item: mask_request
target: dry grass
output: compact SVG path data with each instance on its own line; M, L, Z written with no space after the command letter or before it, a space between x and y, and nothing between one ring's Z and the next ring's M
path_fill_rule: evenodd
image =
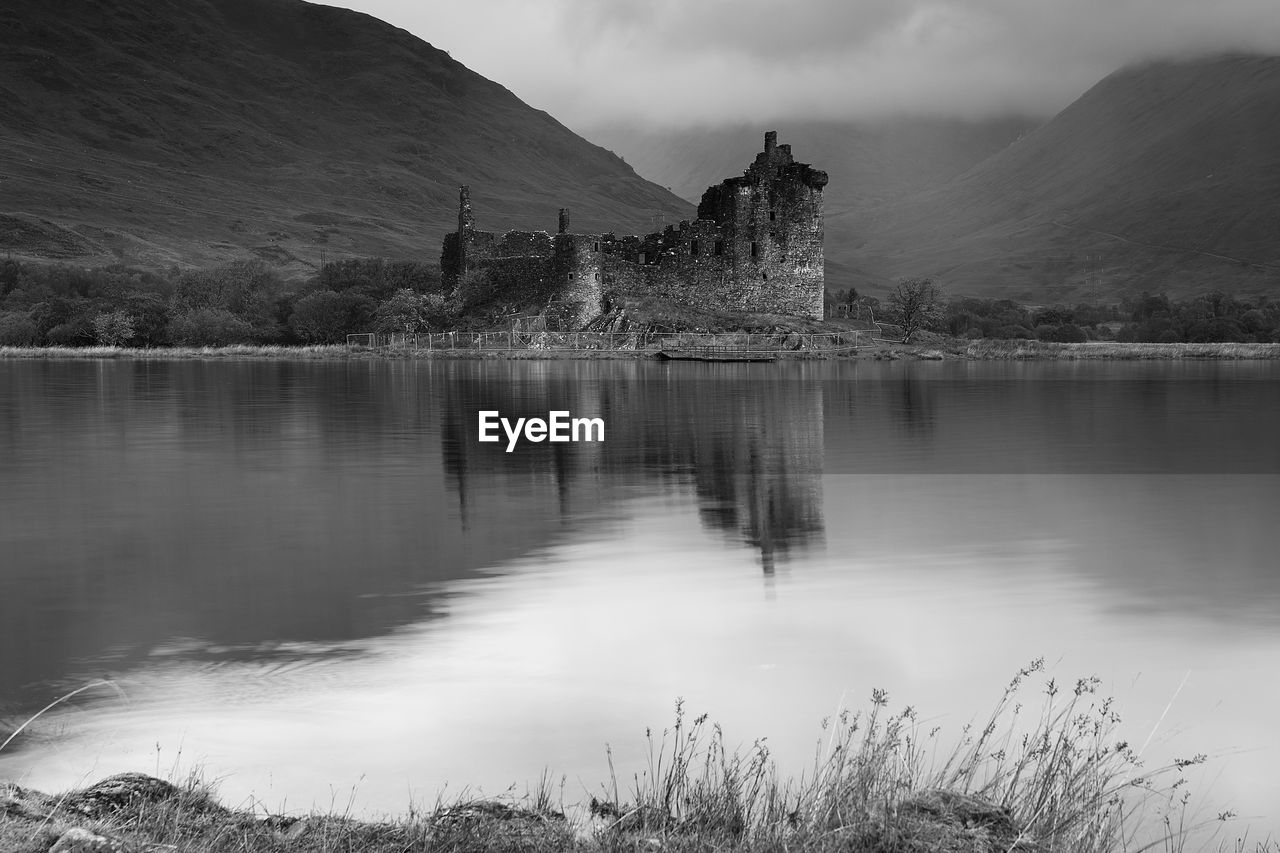
M0 851L43 853L70 828L121 840L128 849L292 853L446 851L700 851L874 851L878 853L1010 853L1016 851L1079 853L1178 853L1189 850L1246 850L1243 839L1227 846L1216 841L1230 813L1196 822L1184 770L1206 760L1200 754L1159 767L1145 767L1139 752L1117 737L1118 717L1110 700L1097 695L1097 679L1080 679L1068 690L1043 675L1041 659L1016 674L987 720L959 732L959 744L939 760L939 729L922 732L913 708L890 713L887 694L874 690L869 708L824 722L811 769L796 778L782 778L763 741L743 752L727 749L722 731L703 716L689 720L678 702L673 727L649 735L648 767L621 785L609 757L609 777L589 805L590 818L573 823L557 808L548 776L522 800L461 800L386 821L357 821L342 813L283 817L225 808L209 787L194 778L177 785L140 774L123 774L57 798L0 784ZM1258 853L1280 853L1280 845L1268 840L1254 846ZM1034 679L1040 699L1024 701Z
M146 360L319 360L439 358L454 359L568 360L631 359L649 357L651 353L643 351L567 350L532 349L524 350L413 350L340 345L277 346L273 345L234 345L222 347L160 347L154 348L96 347L24 347L0 346L0 359L123 359ZM1173 344L1105 342L1059 343L1024 340L934 341L928 348L868 349L856 352L803 351L805 357L891 359L913 357L924 360L940 360L950 357L973 360L1156 360L1186 359L1209 360L1280 359L1280 344L1245 343Z
M1101 359L1124 360L1151 359L1218 359L1227 360L1280 358L1280 344L1268 343L1129 343L1100 341L1080 343L1060 343L1024 340L984 340L971 341L962 351L964 357L975 360L1024 359L1047 359L1080 360Z
M1063 692L1051 678L1045 683L1040 710L1029 718L1019 696L1030 676L1043 670L1040 660L1018 673L985 724L965 729L960 744L940 766L933 760L938 730L921 733L913 708L890 714L886 695L876 690L866 713L845 713L827 723L811 772L797 780L780 781L764 744L758 743L744 756L727 752L718 726L706 732L704 717L686 725L678 707L676 727L663 733L649 772L635 781L628 805L594 804L596 812L619 814L618 824L630 819L646 831L699 837L718 849L729 839L749 849L857 849L882 851L915 850L1048 850L1081 853L1148 850L1180 851L1205 839L1202 831L1218 828L1217 819L1192 826L1183 769L1206 760L1200 755L1162 767L1144 768L1140 755L1114 735L1119 720L1110 700L1096 697L1097 680L1084 678Z
M267 360L314 359L348 359L361 356L368 351L343 345L306 345L302 346L246 345L242 344L217 347L172 347L138 348L102 346L82 347L28 347L0 346L0 358L17 359L123 359L146 360L263 359Z

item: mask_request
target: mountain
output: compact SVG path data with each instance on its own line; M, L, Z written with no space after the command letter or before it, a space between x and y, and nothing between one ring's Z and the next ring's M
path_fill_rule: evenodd
M625 163L413 35L361 13L293 0L5 0L0 15L0 249L21 257L66 258L85 265L121 261L154 267L211 263L253 254L298 274L314 267L322 257L369 256L438 260L442 235L456 224L458 186L468 184L480 228L555 229L559 207L570 208L574 230L631 232L693 215L692 205L637 176Z
M1280 57L1233 55L1143 64L1112 73L1047 122L1016 118L969 122L940 119L901 119L886 122L806 123L779 126L779 140L792 143L797 158L829 172L826 194L827 287L883 293L901 276L938 275L949 293L1007 297L1033 303L1112 299L1150 289L1178 296L1218 289L1238 293L1280 292ZM755 128L660 133L608 126L586 131L588 136L620 152L640 173L690 200L719 175L731 173L760 134Z
M901 275L939 274L952 292L1005 296L1029 302L1057 302L1112 297L1148 290L1183 295L1217 289L1238 293L1278 293L1280 284L1280 57L1235 55L1143 64L1110 74L1047 123L948 182L888 205L875 213L838 217L828 223L828 242L852 247L864 266L888 280Z
M945 183L1037 127L1038 121L1029 117L1010 116L982 121L920 117L874 121L778 123L779 141L791 144L796 158L829 172L830 180L824 190L828 289L856 286L860 290L884 289L884 273L867 264L858 230L907 196ZM584 129L584 135L620 153L642 175L690 201L697 201L707 186L723 176L737 174L751 160L766 127L745 125L677 130L649 130L616 124ZM843 227L846 222L857 224L851 229Z
M785 122L770 126L741 124L723 127L657 131L616 124L584 129L583 135L620 153L640 174L696 204L706 187L721 177L738 173L753 158L765 130L778 129L780 142L791 144L796 158L827 171L831 180L824 192L827 209L844 210L853 207L871 207L948 180L1006 146L1041 122L1027 117L1012 116L982 121L922 117L850 122Z
M828 287L836 290L853 284L860 289L883 287L881 273L867 266L856 229L913 193L942 185L1034 129L1040 121L1023 115L977 121L923 117L841 122L778 122L779 141L791 144L796 158L829 172L830 180L823 192L828 226L826 248ZM738 174L754 155L764 131L775 127L747 125L676 130L650 130L615 124L584 129L585 136L622 154L638 173L691 201L697 201L706 187L721 176ZM859 223L853 231L839 227L846 221Z

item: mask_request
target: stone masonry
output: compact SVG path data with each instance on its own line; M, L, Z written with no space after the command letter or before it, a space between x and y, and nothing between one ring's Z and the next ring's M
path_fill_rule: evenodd
M461 188L457 231L446 235L441 256L442 279L446 292L456 293L464 304L477 304L504 294L555 305L567 325L579 329L601 313L613 292L655 296L688 305L821 318L823 313L824 274L822 193L828 174L793 160L789 145L778 145L773 131L766 133L764 149L744 173L705 190L695 219L644 236L571 233L568 210L560 210L558 233L509 231L503 234L476 230L467 186ZM467 275L477 269L486 275Z

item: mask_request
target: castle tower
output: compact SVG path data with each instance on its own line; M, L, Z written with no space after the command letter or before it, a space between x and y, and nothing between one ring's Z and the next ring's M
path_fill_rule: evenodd
M470 239L475 229L475 222L470 200L469 185L462 185L459 191L459 197L457 255L457 274L460 276L466 273L467 267L467 250Z
M731 289L740 295L742 309L807 316L820 320L823 315L824 265L823 189L828 181L827 173L794 161L789 144L778 144L776 130L765 133L764 147L743 175L707 189L698 207L698 218L713 220L724 232L730 258L727 272Z

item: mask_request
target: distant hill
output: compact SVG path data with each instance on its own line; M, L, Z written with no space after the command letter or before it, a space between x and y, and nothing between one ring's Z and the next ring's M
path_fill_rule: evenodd
M767 126L741 125L711 129L647 130L621 125L587 128L583 135L622 154L638 173L691 201L697 201L707 186L724 176L738 174L753 157L765 130L778 129L780 142L791 144L796 158L829 172L830 181L824 190L827 230L828 287L876 288L883 276L866 266L859 229L910 194L941 186L1035 128L1041 122L1029 117L1011 116L980 121L939 118L900 118L888 120L839 122L781 122ZM857 225L851 229L841 227L846 220Z
M765 129L778 129L780 142L791 144L796 158L829 172L830 180L824 191L828 227L826 245L828 287L834 290L851 286L872 290L884 287L884 275L866 264L859 230L909 194L944 184L1033 129L1039 122L1025 116L974 122L940 118L903 118L883 121L778 123L767 127L742 125L710 129L646 130L617 125L586 129L583 135L622 154L638 173L691 201L697 201L707 186L725 176L740 173L753 156Z
M937 119L781 125L779 139L793 144L797 158L828 171L826 237L829 289L852 285L871 293L886 291L897 276L939 275L951 293L1010 297L1032 303L1102 300L1150 289L1180 296L1217 288L1236 293L1280 293L1280 57L1234 56L1146 64L1114 72L1046 123L1016 118L970 123ZM731 173L760 132L752 128L648 134L617 127L588 130L585 135L620 152L640 173L692 200L716 175Z
M583 136L620 153L638 173L696 204L706 187L725 176L741 173L757 152L765 130L779 130L779 142L791 144L796 158L827 171L831 180L824 192L828 208L870 207L949 180L1006 146L1041 123L1029 117L1012 116L975 122L942 118L904 118L876 121L840 122L789 122L675 130L649 130L622 125L610 125L584 129Z
M574 229L634 231L692 215L692 205L638 177L628 165L418 38L364 14L292 0L6 0L0 14L0 252L97 264L118 260L155 267L210 263L251 254L300 273L327 257L376 256L437 260L442 234L456 222L457 186L469 184L480 227L498 230L513 227L555 230L557 208L570 207Z
M885 207L878 215L851 216L828 224L829 243L859 243L862 264L882 276L940 274L953 292L1000 295L1031 302L1070 302L1150 290L1182 295L1218 288L1230 292L1280 294L1280 57L1222 56L1191 61L1153 63L1122 70L1105 78L1050 121L953 180Z

